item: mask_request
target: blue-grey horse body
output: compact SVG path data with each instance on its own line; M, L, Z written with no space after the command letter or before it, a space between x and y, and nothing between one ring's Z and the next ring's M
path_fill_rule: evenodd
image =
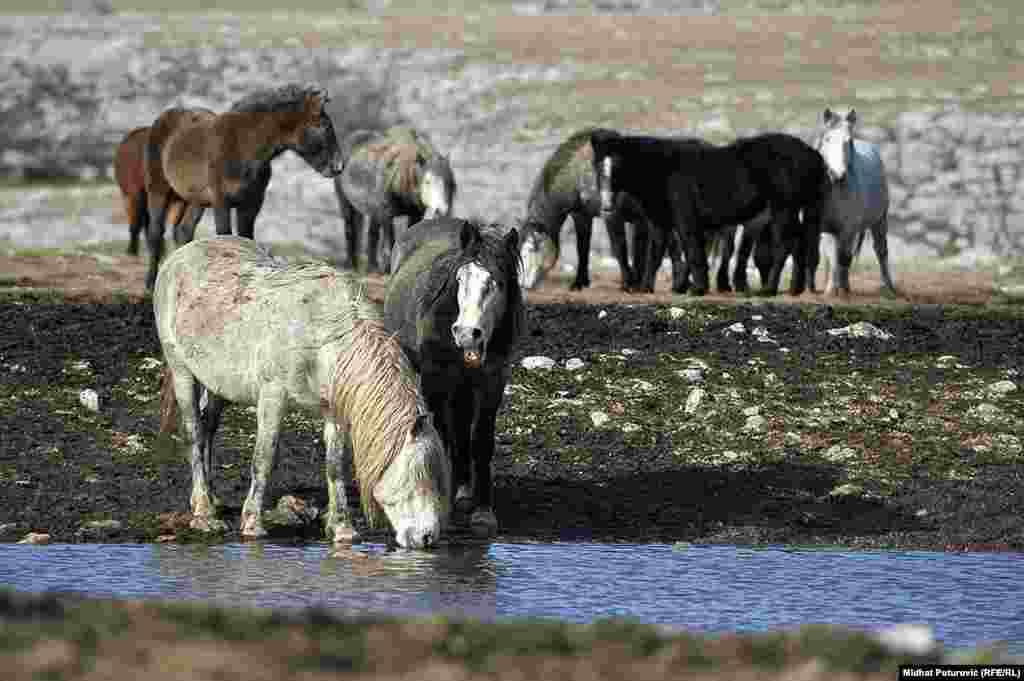
M334 186L346 235L349 267L357 269L360 247L360 233L365 222L367 230L367 271L387 270L395 240L394 220L405 216L410 226L425 218L449 215L453 208L457 187L449 159L436 149L425 133L406 126L395 126L382 132L363 130L353 131L342 143L345 159L343 172L335 179ZM384 233L384 254L379 254L382 229Z
M889 188L885 168L877 145L854 136L854 126L857 120L856 113L852 110L845 116L838 115L830 109L825 109L823 118L824 128L817 147L825 160L830 180L823 207L822 231L834 235L835 254L831 277L825 293L850 294L849 270L854 258L859 251L866 232L871 231L873 245L880 268L883 291L891 296L897 294L888 263L887 235L888 231Z
M492 533L498 525L492 507L491 463L495 444L495 421L509 376L511 355L520 336L524 314L524 304L519 281L518 233L513 229L504 234L500 228L448 217L425 220L411 227L397 241L384 306L385 326L396 335L419 368L423 393L452 455L457 509L473 512L469 520L475 532Z

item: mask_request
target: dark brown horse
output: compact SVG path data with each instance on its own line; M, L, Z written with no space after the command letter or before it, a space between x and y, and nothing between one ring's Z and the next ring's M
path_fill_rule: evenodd
M125 213L129 222L130 240L127 251L129 255L137 255L139 248L139 233L148 228L149 220L145 190L144 161L144 153L149 127L144 126L131 130L119 144L114 157L114 173L121 192ZM167 220L177 231L185 216L188 208L198 211L198 215L190 215L190 221L198 222L204 209L197 206L191 206L176 198L171 200L167 214Z
M150 268L146 280L147 289L152 289L163 246L163 237L168 207L173 197L198 205L214 207L217 234L231 234L230 209L236 209L237 235L253 238L255 219L261 209L270 177L270 162L285 150L294 151L312 167L326 177L333 177L340 172L342 159L333 124L325 109L330 96L320 85L288 85L256 92L235 104L231 111L217 114L201 109L171 109L160 116L151 128L145 154L145 180L150 222L147 234L151 256ZM193 224L189 230L181 229L182 241L191 241Z

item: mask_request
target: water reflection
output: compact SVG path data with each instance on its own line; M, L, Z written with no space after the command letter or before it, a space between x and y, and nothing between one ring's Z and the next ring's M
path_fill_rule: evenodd
M812 623L833 623L875 629L898 623L929 624L947 645L960 646L1003 640L1024 653L1024 585L1019 578L1024 555L827 550L774 547L754 549L719 546L617 545L577 543L500 543L447 547L436 552L388 551L376 544L336 550L326 544L249 543L226 545L67 545L31 546L0 544L0 584L26 591L73 591L100 596L204 599L225 604L282 607L322 606L347 612L444 613L491 619L498 617L549 617L581 622L614 616L708 632L758 630Z

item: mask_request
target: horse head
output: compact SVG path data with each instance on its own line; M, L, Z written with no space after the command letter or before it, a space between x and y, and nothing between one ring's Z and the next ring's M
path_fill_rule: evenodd
M486 359L487 347L495 333L503 323L512 297L518 293L518 232L514 227L502 239L499 249L491 248L474 223L465 221L460 232L460 246L463 263L456 268L458 315L451 327L454 344L463 352L464 364L469 368L480 368Z
M614 173L620 157L615 152L615 145L617 138L621 136L615 131L603 129L595 129L590 136L590 142L593 153L593 163L602 214L608 214L614 210L616 181Z
M522 270L520 276L520 284L522 288L530 290L539 286L544 279L547 273L555 264L558 254L558 246L548 234L543 224L535 220L529 219L521 225L520 250L520 258L522 262Z
M417 190L419 201L424 207L424 220L436 217L446 217L450 215L457 187L448 159L440 153L435 153L427 156L422 153L417 153L416 164L418 179Z
M404 548L429 548L437 544L449 522L452 472L450 458L430 413L419 413L406 434L404 444L372 489L373 499L384 511L394 530L397 543Z
M825 162L829 177L832 182L841 182L846 176L853 148L853 130L857 120L857 114L853 108L844 116L840 115L826 107L823 113L823 119L824 129L819 140L817 147Z
M342 171L345 159L337 138L331 117L326 110L326 106L330 99L328 92L325 88L314 85L306 87L303 104L304 116L296 143L293 150L322 175L329 178L338 175Z

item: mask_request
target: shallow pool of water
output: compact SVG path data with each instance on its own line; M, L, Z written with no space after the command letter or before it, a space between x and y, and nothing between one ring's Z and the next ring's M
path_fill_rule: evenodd
M946 645L957 647L1004 640L1015 650L1024 649L1024 554L968 554L738 547L562 543L504 543L450 547L435 552L389 551L375 544L337 551L325 544L248 543L210 546L186 545L100 545L78 544L39 546L0 544L0 584L23 591L65 591L124 598L201 599L234 606L303 607L316 605L346 612L445 613L485 618L548 617L584 623L606 617L625 617L702 632L764 630L810 623L832 623L875 629L898 623L929 624Z

